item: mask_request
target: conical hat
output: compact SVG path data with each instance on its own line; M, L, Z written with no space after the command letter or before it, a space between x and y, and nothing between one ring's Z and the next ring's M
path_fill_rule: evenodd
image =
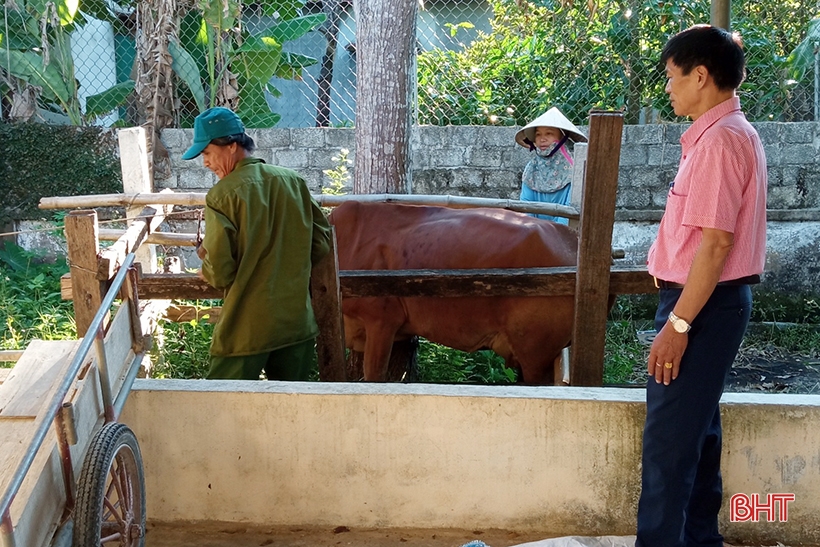
M589 139L576 128L560 111L557 107L553 107L533 121L528 124L515 134L515 140L518 144L526 148L530 149L530 144L525 141L526 138L533 144L535 140L535 128L540 127L555 127L562 130L575 142L585 142Z

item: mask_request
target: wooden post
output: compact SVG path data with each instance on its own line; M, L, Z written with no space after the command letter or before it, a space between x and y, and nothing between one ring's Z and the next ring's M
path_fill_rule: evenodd
M623 121L623 114L619 112L593 112L590 116L590 135L581 210L575 302L570 374L570 383L574 386L601 386L603 381L603 358L608 308L611 260L611 248Z
M330 242L331 246L330 252L313 267L311 274L311 287L312 303L319 329L319 334L317 338L317 349L320 381L346 381L344 334L342 318L341 297L338 273L338 256L336 250L335 228L333 229Z
M65 218L65 226L69 264L72 282L72 295L78 339L82 338L85 334L99 308L105 293L106 281L99 280L97 275L99 246L97 217L96 210L80 210L70 212Z
M132 127L118 130L118 134L123 182L124 193L152 193L152 179L148 155L148 146L145 131L142 127ZM156 249L154 245L145 245L137 250L136 262L140 264L144 273L155 273L157 269ZM128 206L125 211L130 226L134 218L138 216L142 210L142 206Z
M573 151L573 160L574 160L571 186L570 205L580 212L581 209L583 192L586 170L586 165L588 154L588 147L587 143L575 143ZM569 219L569 226L577 231L580 225L580 219Z

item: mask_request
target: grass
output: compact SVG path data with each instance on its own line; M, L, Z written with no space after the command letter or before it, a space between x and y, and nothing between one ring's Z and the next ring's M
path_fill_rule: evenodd
M44 262L42 258L15 245L6 244L0 251L0 349L7 350L24 349L33 339L50 340L70 339L76 337L73 309L71 302L61 300L60 289L60 277L69 270L64 262L52 263ZM0 361L0 367L12 367L13 363Z
M192 379L205 378L209 364L209 349L214 325L208 322L208 316L198 319L177 323L162 320L155 336L155 343L151 353L151 357L154 364L151 374L154 378ZM205 301L197 301L188 303L200 307L211 307L213 303Z
M68 269L64 262L48 263L43 258L8 243L0 251L0 349L24 349L32 339L52 340L76 338L72 302L61 300L59 279ZM806 297L788 308L779 300L757 302L753 323L744 341L742 351L799 355L815 358L820 357L820 307L815 300ZM637 331L651 329L657 299L656 295L618 296L609 315L604 356L604 385L642 384L645 380L644 366L649 348L637 341ZM157 378L203 378L207 372L213 325L202 318L181 323L163 322L157 334L151 360L155 363L152 375ZM490 351L466 353L421 340L418 355L419 381L434 383L506 384L516 382L516 373L504 367L503 359ZM187 302L200 307L216 306L217 301ZM0 367L9 367L14 364L0 362Z

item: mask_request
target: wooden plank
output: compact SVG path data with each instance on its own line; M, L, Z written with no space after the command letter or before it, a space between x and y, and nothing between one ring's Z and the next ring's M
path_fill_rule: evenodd
M574 162L572 176L570 202L570 206L580 211L582 207L583 188L585 179L588 147L587 143L575 143L573 150L573 158ZM577 231L580 224L580 217L569 219L569 227Z
M13 505L12 517L15 523L15 534L19 545L48 545L62 514L65 502L65 495L59 453L56 446L56 434L52 428L41 449L38 453ZM78 440L77 444L70 447L74 476L78 478L84 456L90 443L94 430L102 424L102 408L99 396L100 390L96 371L88 361L81 369L80 377L85 376L85 380L77 380L65 399L74 403L75 426ZM94 373L89 375L89 369Z
M56 436L52 426L41 447L37 452L12 506L12 518L15 523L15 537L20 545L46 545L57 526L65 501L65 496L59 455L55 445ZM15 450L17 454L10 458L6 457L0 469L0 490L6 490L8 483L29 447L36 429L44 420L49 422L53 421L52 410L45 405L41 405L36 419L29 417L0 417L0 439L5 440L9 438L15 441ZM50 401L64 376L63 370L52 380L44 401ZM68 343L65 341L41 343L54 347ZM82 452L75 456L75 467L82 458ZM67 369L73 356L65 356ZM0 446L0 459L5 450ZM78 343L69 341L76 348Z
M72 211L64 218L65 225L70 271L72 278L72 294L78 338L85 336L86 332L99 308L105 292L105 284L97 278L99 246L97 231L98 227L96 211Z
M143 208L140 213L141 218L132 221L131 225L116 242L103 251L98 262L98 279L103 280L111 279L115 274L118 268L123 262L127 254L141 247L151 232L157 229L165 217L165 211L161 205L154 205ZM157 268L153 267L147 271L152 272Z
M171 246L195 246L196 242L196 235L187 233L153 232L146 237L145 242L148 243ZM99 236L101 240L108 240L115 241L125 234L126 230L110 229L105 229L101 228L99 231Z
M12 368L0 368L0 385L2 385L5 381L11 372Z
M601 386L603 381L603 359L608 302L610 291L611 244L613 228L623 122L623 114L619 112L593 112L590 117L590 133L580 221L576 290L570 373L570 383L574 386Z
M221 307L215 307L201 308L196 306L184 305L170 305L164 310L163 317L167 320L173 322L188 322L194 320L198 321L207 320L207 322L212 324L216 323L221 313ZM156 300L151 300L151 302L156 302Z
M59 452L55 444L56 432L53 425L42 447L38 452L13 504L12 517L15 523L15 537L18 545L45 546L49 545L64 510L66 499Z
M484 270L397 270L385 271L345 270L339 271L340 291L344 298L383 296L538 296L574 295L576 288L574 267L560 268L502 269ZM220 299L223 293L212 288L194 274L152 274L142 276L138 281L139 299ZM644 266L618 266L610 268L610 294L639 294L657 292L652 279ZM64 298L71 296L71 276L64 276L61 280L61 291ZM187 312L187 308L180 306L180 310ZM190 320L193 316L181 320Z
M16 362L23 356L24 350L0 350L0 362Z
M31 417L37 416L43 406L48 402L47 397L56 383L64 376L77 347L77 341L72 340L60 341L47 341L35 340L30 343L23 356L17 363L0 389L0 418Z
M117 397L124 374L133 359L131 317L131 302L126 300L121 303L104 338L104 344L109 378L111 382L111 391L113 399ZM96 367L97 361L95 357L94 362ZM91 355L96 355L92 350Z
M35 419L32 417L19 419L0 418L0 492L5 492L14 473L21 461L27 447L33 436Z
M338 256L336 250L335 228L331 234L331 248L329 253L317 264L312 268L311 277L311 293L313 310L319 327L319 334L317 338L317 349L320 381L346 381L345 348L338 270Z

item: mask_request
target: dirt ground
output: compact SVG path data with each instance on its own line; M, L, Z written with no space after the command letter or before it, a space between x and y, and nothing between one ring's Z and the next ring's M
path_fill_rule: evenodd
M336 528L282 527L254 527L230 524L197 525L174 524L170 525L150 525L146 537L146 547L312 547L459 547L473 540L480 540L492 547L505 547L545 539L544 535L534 534L530 535L498 530L384 529L352 529L342 526Z
M750 349L742 349L734 364L725 391L738 392L785 393L810 394L820 394L820 359L789 355L775 348L767 350Z

